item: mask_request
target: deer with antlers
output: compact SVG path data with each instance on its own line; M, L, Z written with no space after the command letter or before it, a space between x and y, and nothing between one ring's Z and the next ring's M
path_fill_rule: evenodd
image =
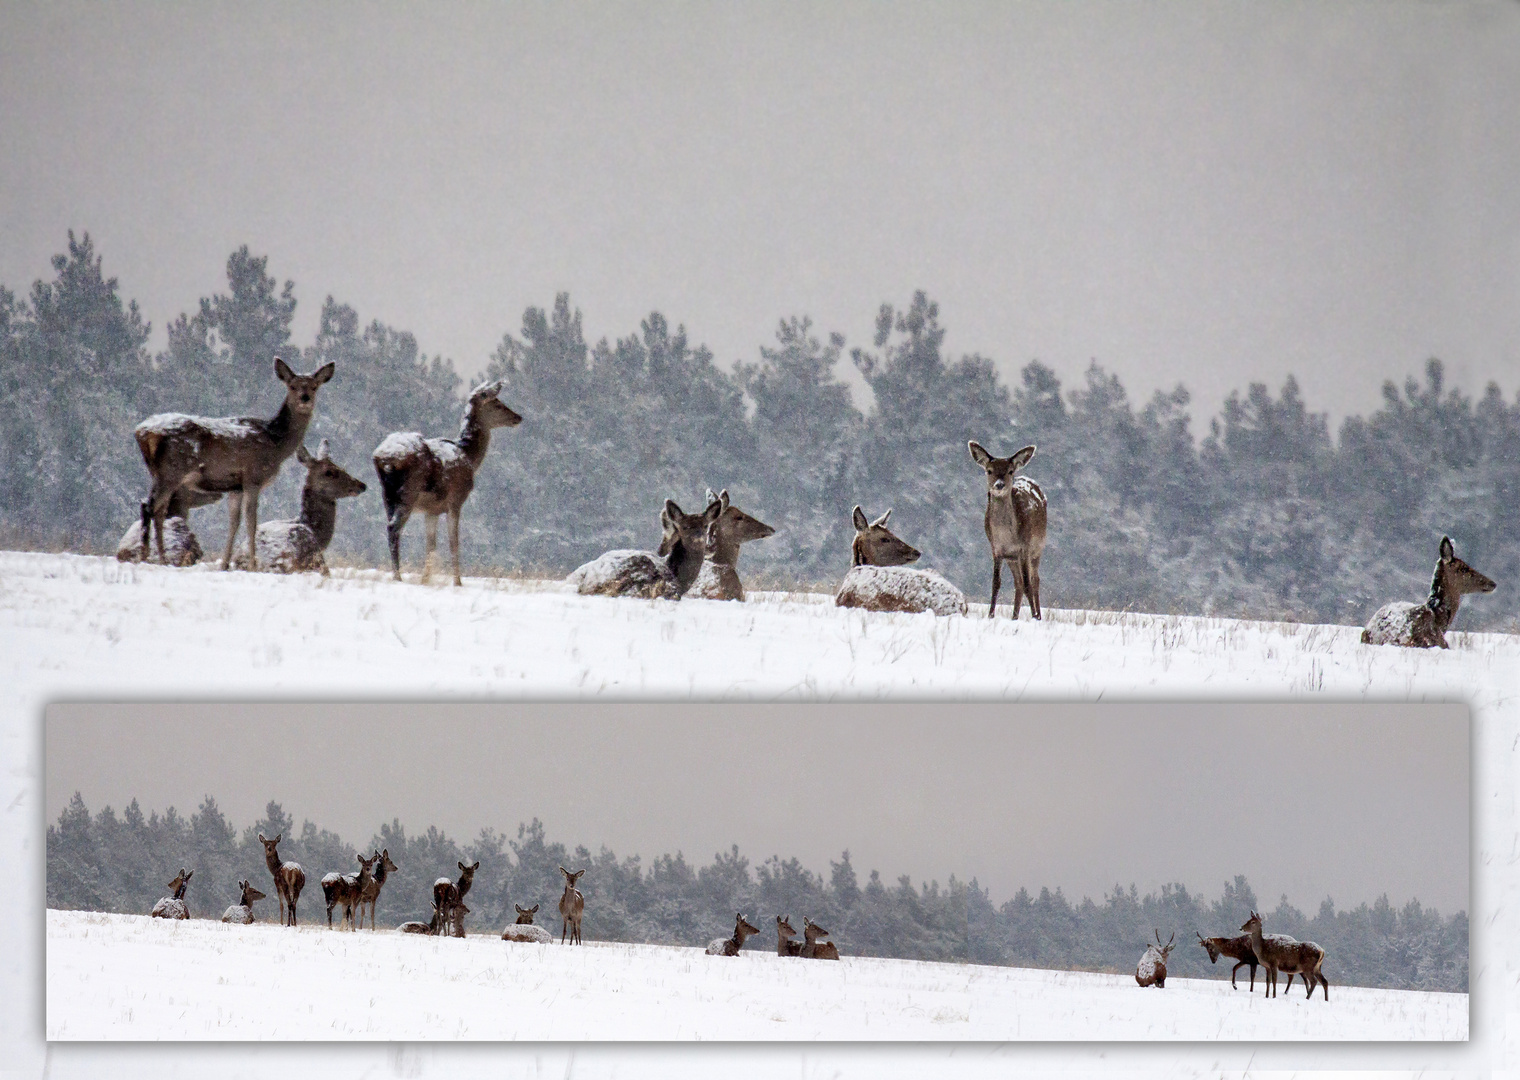
M187 884L194 872L181 868L176 876L167 886L172 894L157 901L150 913L151 917L170 919L189 919L190 915L185 897Z
M565 888L559 900L558 908L562 918L562 934L561 943L565 944L567 934L571 944L581 944L581 926L584 909L584 896L576 886L587 870L583 869L572 873L560 865L559 870L565 881Z
M282 840L282 833L270 841L259 831L258 840L264 845L267 867L271 873L279 902L282 925L296 926L296 905L305 882L305 872L298 862L280 860L276 845Z
M1254 993L1254 979L1259 963L1252 947L1249 935L1241 935L1233 937L1215 937L1205 938L1195 932L1201 946L1207 951L1212 963L1216 963L1221 955L1237 961L1231 972L1232 989L1236 989L1236 974L1241 966L1250 966L1250 991Z
M896 536L887 526L892 509L871 522L858 504L851 513L855 534L851 550L852 565L836 593L835 606L890 612L931 612L937 615L964 615L968 609L964 594L936 572L907 567L920 557L920 552Z
M1146 951L1138 962L1135 977L1139 986L1146 987L1153 985L1164 989L1167 972L1167 962L1174 947L1175 933L1174 931L1166 944L1161 943L1158 930L1154 928L1155 943L1147 945Z
M1311 998L1316 985L1322 986L1324 999L1328 1001L1328 981L1321 971L1325 956L1324 949L1312 942L1301 942L1286 935L1265 935L1262 931L1262 916L1254 910L1241 928L1248 933L1257 960L1266 970L1264 981L1264 996L1277 996L1277 976L1279 971L1288 973L1288 987L1294 974L1301 977L1307 988L1306 996Z
M984 528L991 549L993 573L989 618L994 616L1001 580L1002 565L1005 561L1013 572L1015 592L1013 617L1017 620L1023 599L1027 596L1032 618L1041 619L1039 591L1039 564L1046 539L1047 521L1047 500L1039 485L1027 476L1015 476L1015 472L1029 462L1037 450L1032 443L1006 458L994 457L975 440L968 442L971 458L986 471L987 486Z
M1448 648L1445 632L1454 620L1464 594L1493 592L1497 584L1455 556L1453 543L1449 536L1443 536L1428 598L1423 604L1392 602L1385 605L1374 614L1362 632L1360 639L1362 644L1429 648L1433 647Z
M240 895L238 903L227 908L222 917L221 921L225 923L251 924L255 921L252 905L256 900L264 898L265 894L253 887L247 879L239 882Z
M713 939L705 949L706 955L721 956L737 956L747 938L759 932L758 928L748 922L742 913L737 913L735 928L732 937Z
M722 505L713 529L705 563L688 594L701 599L745 601L744 590L736 568L742 544L770 537L775 529L732 505L726 488L716 495L709 488L706 493L709 506L715 501Z

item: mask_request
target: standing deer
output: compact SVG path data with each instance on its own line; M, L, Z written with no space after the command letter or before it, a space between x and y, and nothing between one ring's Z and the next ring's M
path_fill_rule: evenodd
M330 362L308 376L296 376L280 358L275 358L275 374L288 387L285 401L273 419L243 418L209 419L177 413L155 414L135 428L136 442L153 481L149 496L141 505L142 559L147 560L150 523L154 527L160 561L166 561L163 533L164 520L175 492L185 488L191 496L229 496L229 528L222 569L231 569L233 549L245 507L247 512L248 559L256 570L257 503L261 490L276 476L282 464L300 446L314 411L317 392L334 375L335 365Z
M804 915L804 935L805 941L799 954L804 958L839 960L841 956L833 942L820 940L829 936L827 931Z
M157 901L150 913L151 917L170 919L186 919L190 917L185 896L187 884L194 872L181 868L178 875L166 886L173 891L170 896L164 897Z
M699 514L687 514L672 500L666 499L661 514L662 542L657 552L623 549L609 551L573 571L566 579L582 595L626 596L679 600L696 582L712 538L712 531L722 510L721 502L711 502Z
M514 905L517 912L516 923L507 925L502 934L502 939L509 941L546 944L552 942L552 935L542 927L534 925L533 918L541 905L536 904L531 908L524 908L520 905Z
M932 612L937 615L965 615L968 605L961 591L937 573L905 566L920 557L920 552L896 536L887 526L891 508L872 523L857 504L851 514L856 533L852 545L852 565L835 595L836 606L895 612Z
M296 519L266 522L258 527L256 545L260 561L266 568L283 573L318 571L326 577L328 568L323 555L335 532L337 500L365 493L367 486L330 460L328 440L322 439L316 456L308 453L303 445L297 448L296 458L308 470L303 490L300 516Z
M378 862L367 885L361 891L357 901L358 911L358 930L363 928L364 904L369 904L370 924L372 931L376 929L375 910L379 894L390 872L399 869L390 859L387 848L379 853Z
M565 880L565 889L560 898L558 907L562 918L562 936L561 943L564 944L568 933L571 944L581 944L581 926L584 909L584 897L576 886L579 880L585 873L585 869L571 873L560 865L559 869Z
M180 488L172 494L165 512L164 539L165 554L161 558L167 565L185 567L196 564L204 556L196 535L190 530L188 518L190 509L216 502L221 495L196 493ZM119 542L115 556L122 562L142 562L146 548L140 516L129 525Z
M1449 536L1443 536L1428 598L1423 605L1406 602L1390 602L1376 612L1363 630L1360 639L1362 644L1429 648L1433 647L1448 648L1445 632L1454 619L1464 594L1493 592L1497 584L1455 556L1453 544Z
M803 943L796 940L796 931L789 922L789 918L778 914L776 918L777 930L777 951L779 956L786 957L797 957L801 955Z
M255 921L252 906L256 900L264 898L266 894L252 887L248 880L239 881L240 895L238 903L227 908L222 917L221 921L225 923L251 924Z
M705 951L707 955L722 956L737 956L748 937L759 932L758 928L749 923L741 912L736 917L735 931L731 937L714 939L708 945Z
M1236 988L1236 974L1241 966L1250 966L1250 991L1254 993L1254 979L1259 963L1252 947L1249 935L1204 938L1195 931L1195 935L1208 954L1212 963L1216 963L1221 954L1237 961L1231 971L1232 989Z
M1248 933L1257 960L1266 970L1264 981L1264 996L1277 996L1277 975L1279 971L1289 973L1288 986L1293 975L1298 974L1303 980L1307 989L1306 997L1311 997L1317 984L1324 988L1324 999L1328 1001L1328 982L1321 969L1325 957L1324 950L1315 943L1298 941L1286 935L1263 935L1262 930L1262 916L1253 911L1241 928Z
M993 576L989 618L994 616L1001 580L1001 566L1005 560L1013 572L1015 593L1013 617L1017 620L1023 597L1027 595L1032 617L1037 620L1042 618L1039 596L1039 564L1046 538L1047 518L1047 500L1039 485L1026 476L1014 476L1015 472L1029 462L1036 452L1035 444L1028 445L1008 458L995 458L976 441L969 441L968 446L972 459L987 472L987 499L984 517L984 528L991 549Z
M703 599L745 601L745 595L736 567L742 544L772 536L775 529L731 505L727 489L716 495L708 488L707 497L709 506L715 501L722 505L713 531L706 560L689 595Z
M429 579L436 542L438 516L447 513L454 584L460 587L459 524L461 509L473 489L475 475L486 454L493 429L519 425L523 418L496 397L504 383L503 379L477 386L470 394L460 432L456 439L427 439L417 432L393 433L387 436L373 452L373 461L381 483L394 579L401 581L399 556L401 532L414 509L426 514L426 540L423 580Z
M452 921L452 907L461 902L472 886L474 874L481 864L478 860L468 867L462 861L457 863L461 873L457 883L445 877L436 878L433 888L434 903L441 913L445 926Z
M464 927L464 918L471 910L462 902L457 901L450 905L448 920L449 928L447 936L463 939L467 936Z
M333 907L341 905L342 913L340 925L346 925L352 930L356 930L354 912L363 891L373 882L372 869L379 856L375 854L368 859L361 854L355 854L361 868L357 874L344 874L340 872L331 872L320 880L326 903L326 909L330 930L333 926Z
M1146 951L1138 963L1135 976L1138 986L1145 987L1153 985L1164 989L1167 972L1167 963L1170 953L1174 949L1175 931L1164 945L1159 940L1159 929L1154 929L1156 943L1147 945Z
M267 866L272 875L280 907L282 925L296 926L296 905L305 882L304 869L296 862L281 862L276 848L282 837L282 833L270 841L260 832L257 839L264 845Z

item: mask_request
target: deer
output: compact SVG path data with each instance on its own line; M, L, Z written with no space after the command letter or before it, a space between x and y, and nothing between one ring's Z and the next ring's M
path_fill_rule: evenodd
M1167 963L1170 953L1175 948L1175 930L1165 945L1160 942L1159 929L1153 928L1156 943L1147 945L1146 950L1137 965L1135 976L1138 985L1142 987L1154 986L1164 988L1167 972Z
M802 954L803 942L796 940L796 931L789 922L789 918L778 914L776 918L777 932L777 951L779 956L786 957L798 957Z
M165 553L161 559L166 566L187 567L201 561L204 552L189 524L189 510L218 500L221 495L190 492L182 487L172 494L166 509L164 525L164 541ZM145 551L141 519L132 521L118 543L115 557L122 562L134 563L143 561Z
M264 846L267 866L273 878L280 909L282 925L297 926L296 913L297 902L305 882L305 870L296 862L282 862L278 854L277 845L282 839L282 833L270 841L260 831L257 838Z
M712 539L712 531L722 511L721 502L711 502L698 514L686 514L674 500L666 499L661 512L662 541L657 552L623 549L611 550L577 568L566 579L580 595L626 596L659 599L679 600L696 582Z
M907 567L922 554L895 535L887 526L892 509L871 522L858 504L851 513L855 534L851 549L852 564L835 595L835 606L877 611L914 613L929 612L943 616L967 614L967 602L961 591L936 572Z
M445 924L450 923L452 907L461 902L472 886L474 874L481 864L478 860L468 867L461 860L457 865L461 872L459 880L455 882L446 877L436 878L433 888L434 903L441 913Z
M174 493L184 488L192 496L229 497L229 530L221 569L232 569L232 554L243 514L246 508L249 565L257 570L258 495L275 476L286 459L301 445L315 409L317 391L334 376L335 365L330 362L309 375L297 375L277 356L274 373L287 388L285 402L273 418L202 418L179 413L158 413L140 422L133 434L152 481L149 496L141 505L141 560L148 560L150 523L154 529L160 563L166 561L163 526Z
M748 937L759 932L758 928L748 922L742 913L737 913L735 928L732 937L713 939L706 947L706 955L719 956L737 956Z
M323 439L316 454L309 453L303 445L296 450L297 461L308 470L302 493L300 516L296 519L266 522L258 527L256 543L260 564L267 569L282 573L317 571L327 577L329 573L324 554L334 535L338 499L358 496L367 490L366 486L331 460L328 440Z
M1449 649L1445 633L1455 618L1463 595L1471 593L1487 593L1495 590L1496 583L1456 556L1451 538L1443 535L1428 598L1423 604L1396 601L1383 605L1369 620L1360 637L1361 644Z
M1286 935L1264 935L1262 931L1262 916L1253 910L1241 929L1248 934L1258 963L1266 969L1264 980L1264 996L1277 997L1277 975L1280 970L1289 974L1288 986L1295 973L1301 977L1307 988L1306 998L1312 998L1316 985L1322 986L1324 999L1328 1001L1328 980L1321 970L1325 955L1324 950L1315 943L1298 941Z
M238 903L227 908L222 917L221 921L225 923L251 924L255 921L252 906L256 900L264 898L266 894L251 886L248 880L239 881L240 896Z
M364 904L369 904L370 924L372 932L376 929L375 910L379 894L390 872L395 871L399 868L391 861L387 848L380 852L371 879L361 890L357 901L358 915L358 930L363 928Z
M504 379L479 385L470 392L459 435L454 439L427 439L417 432L390 433L371 455L381 484L394 580L401 581L399 552L402 529L415 509L426 514L426 542L422 579L428 581L436 545L438 516L447 513L454 586L462 586L459 555L459 524L461 509L473 490L475 474L485 458L493 429L520 425L523 417L498 399Z
M502 940L520 942L548 944L552 942L552 935L542 927L535 925L533 919L540 906L536 904L529 908L525 908L520 905L514 905L517 915L515 923L507 925L502 934Z
M442 923L441 913L435 901L433 908L433 914L430 922L412 921L404 922L397 927L398 931L404 933L434 935L438 934Z
M1212 963L1217 963L1220 956L1226 956L1237 961L1231 972L1232 989L1236 989L1236 974L1241 966L1250 966L1250 992L1254 992L1254 979L1259 963L1252 948L1249 935L1241 935L1233 937L1216 937L1204 938L1195 931L1201 945L1207 952Z
M742 544L774 535L775 529L732 505L726 488L716 496L709 488L706 493L709 506L715 501L722 505L713 532L706 559L689 594L701 599L745 601L745 594L736 567Z
M581 926L584 909L584 897L576 886L579 880L585 873L585 868L572 873L560 865L559 870L565 880L565 888L560 898L558 907L562 918L562 934L561 943L565 944L567 933L570 939L570 944L581 944Z
M804 942L800 954L804 958L835 960L840 960L838 949L831 941L819 940L830 936L828 931L804 916Z
M1005 458L994 457L973 439L968 446L973 461L985 469L987 480L987 498L984 516L984 529L991 549L993 573L989 618L994 617L1001 581L1001 567L1006 561L1014 575L1014 620L1018 618L1023 597L1027 596L1032 618L1038 620L1042 617L1039 595L1039 564L1046 538L1047 520L1047 501L1042 489L1030 477L1013 475L1028 463L1037 451L1034 443Z
M170 896L164 897L157 901L150 913L151 917L170 919L189 919L188 905L185 899L186 887L194 872L181 868L176 876L167 886L172 891Z
M361 867L357 874L345 874L334 871L321 878L321 886L325 897L329 929L333 924L332 918L334 906L342 905L341 925L347 925L350 930L356 930L354 912L362 893L373 881L372 868L379 857L378 852L368 858L359 853L355 856Z
M447 921L449 926L446 935L461 939L467 936L464 927L464 918L471 910L462 902L456 901L450 905Z

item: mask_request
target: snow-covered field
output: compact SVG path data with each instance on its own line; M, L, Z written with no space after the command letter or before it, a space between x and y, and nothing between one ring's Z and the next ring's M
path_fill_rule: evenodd
M316 1039L753 1040L798 1039L890 1040L1249 1039L1465 1040L1468 996L1334 987L1330 1003L1289 993L1272 1001L1222 980L1170 980L1162 990L1138 988L1132 977L850 957L836 963L785 958L755 947L727 959L689 947L589 943L583 947L508 944L492 933L460 940L265 924L234 925L204 920L171 922L139 916L50 911L47 918L47 1032L49 1039Z

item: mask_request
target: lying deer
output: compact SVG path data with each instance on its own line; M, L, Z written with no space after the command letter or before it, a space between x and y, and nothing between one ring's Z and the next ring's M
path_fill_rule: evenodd
M287 387L286 399L273 419L241 418L211 419L176 413L155 414L139 424L133 433L152 480L149 497L141 504L142 560L148 559L150 522L154 529L160 562L166 561L163 526L174 492L184 489L192 496L229 496L229 529L222 567L226 570L232 567L232 553L246 503L248 523L248 557L252 568L256 569L257 500L261 491L277 474L286 459L301 445L315 408L316 393L334 374L335 366L330 362L308 376L296 376L280 358L275 358L275 373Z
M441 914L435 902L433 909L433 914L430 922L412 921L404 922L397 927L398 931L405 933L435 935L439 933L439 929L442 924Z
M779 956L786 957L796 957L801 955L803 943L796 940L796 930L790 925L789 918L778 914L776 918L777 930L777 951Z
M472 886L474 874L481 864L478 860L468 867L462 861L457 863L461 873L457 883L446 877L436 878L433 888L434 903L441 913L444 923L448 924L452 919L452 907L461 902Z
M708 488L707 495L709 505L716 500L722 506L713 531L705 563L688 595L703 599L745 601L745 595L736 567L742 544L772 536L775 529L731 505L727 489L716 495Z
M1014 476L1015 472L1029 462L1037 451L1035 445L1028 445L1008 458L996 458L974 440L968 444L972 459L987 472L987 494L984 527L993 560L993 578L989 617L993 617L1000 588L1002 564L1006 561L1013 572L1015 592L1013 617L1017 620L1023 598L1027 595L1032 618L1041 619L1039 592L1039 564L1046 538L1047 518L1047 500L1039 485L1026 476Z
M1220 956L1225 956L1238 961L1231 971L1232 989L1236 988L1236 974L1241 966L1250 966L1250 991L1254 993L1254 979L1259 963L1252 947L1249 935L1204 938L1195 931L1195 935L1208 954L1212 963L1216 963Z
M363 928L364 905L369 904L370 924L372 931L376 929L375 910L379 894L390 872L399 869L390 859L387 848L381 851L370 881L361 891L357 901L358 915L358 930Z
M623 596L679 600L696 582L711 541L712 530L722 510L720 501L711 502L700 514L687 514L672 500L667 499L661 513L662 542L657 552L619 549L607 552L573 571L566 579L582 595Z
M321 887L324 893L329 929L333 927L333 911L335 906L342 905L341 925L346 925L352 930L356 930L354 912L359 902L359 895L373 882L372 869L378 858L378 852L368 858L356 853L360 868L358 874L345 874L334 871L321 878Z
M1298 941L1286 935L1263 935L1262 930L1262 916L1253 911L1241 928L1248 933L1257 960L1266 970L1264 981L1264 996L1277 996L1277 975L1279 971L1288 973L1290 986L1292 975L1299 974L1308 989L1306 996L1311 998L1316 985L1322 986L1324 999L1328 1001L1328 982L1321 969L1325 957L1324 950L1315 943Z
M735 931L731 937L711 940L705 951L707 955L722 956L737 956L748 937L759 932L758 928L749 923L741 912L736 917Z
M201 560L204 552L189 525L189 510L217 501L221 496L213 494L192 493L182 488L172 494L166 509L163 541L165 552L161 560L167 565L181 567L193 565ZM141 519L132 522L118 543L116 558L123 562L142 562L146 548Z
M394 579L400 581L399 547L402 530L414 509L426 514L426 540L423 580L429 580L436 540L438 516L447 513L454 585L462 585L459 555L459 521L462 508L473 489L475 475L486 454L492 429L520 425L522 417L497 398L505 382L500 380L479 385L470 393L461 429L456 439L427 439L417 432L390 433L373 452L373 461L381 483Z
M190 917L185 896L187 884L194 872L181 868L178 874L167 886L172 892L171 896L164 897L157 901L150 913L151 917L170 919L186 919Z
M1167 963L1170 953L1174 948L1175 931L1164 945L1159 940L1159 929L1155 929L1155 943L1148 945L1137 966L1135 977L1139 986L1146 987L1153 985L1164 989L1167 972Z
M534 925L533 918L541 905L536 904L531 908L524 908L520 905L514 905L517 912L516 923L507 925L502 934L502 939L508 941L545 944L552 943L552 935L542 927Z
M265 850L267 867L271 873L279 902L282 925L296 926L296 905L305 882L304 869L296 862L281 862L276 848L282 838L282 834L270 841L260 831L258 838Z
M804 942L800 954L804 958L839 960L840 956L836 946L831 941L819 940L830 936L828 931L804 916Z
M1455 556L1453 544L1449 536L1443 536L1428 598L1424 604L1393 602L1386 604L1373 615L1362 632L1360 640L1364 644L1429 648L1433 647L1448 648L1445 632L1454 620L1463 595L1470 593L1485 593L1495 591L1496 583Z
M225 923L251 924L255 921L252 906L256 900L264 898L266 894L252 887L248 880L239 881L240 897L238 903L227 908L222 917L221 921Z
M282 573L317 571L326 576L329 571L323 555L335 532L337 500L364 494L367 486L330 460L328 440L322 439L316 455L310 455L303 445L296 450L297 459L308 471L302 493L301 514L296 520L270 521L259 526L256 543L260 564L267 569Z
M852 545L852 565L835 595L835 606L894 612L932 612L937 615L964 615L967 610L967 601L959 589L935 572L910 568L904 565L918 560L920 552L897 537L887 526L891 508L872 523L857 504L852 513L855 535Z
M579 880L585 873L585 869L572 873L561 866L559 869L565 880L565 888L559 901L558 907L562 918L562 936L561 943L564 944L568 933L571 944L581 944L581 926L584 909L584 897L576 886Z

